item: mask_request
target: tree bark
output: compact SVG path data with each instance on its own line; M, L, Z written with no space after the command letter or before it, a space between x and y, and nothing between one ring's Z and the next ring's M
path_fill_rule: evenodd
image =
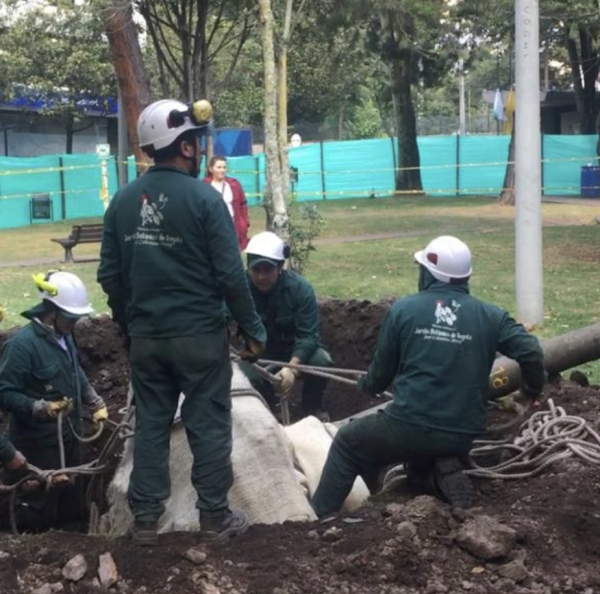
M274 19L270 0L259 0L261 34L264 68L264 98L265 104L264 123L267 188L265 189L264 206L267 212L267 220L268 228L276 233L286 241L289 233L287 206L287 189L283 184L283 177L281 167L278 127L278 109L277 96L278 84L276 68L274 44Z
M140 113L151 101L150 85L148 77L143 61L138 39L138 34L133 19L131 4L128 0L112 0L106 23L106 32L109 43L127 125L129 141L135 156L139 171L145 169L149 162L140 148L137 133L137 121Z
M598 77L600 66L600 59L589 34L586 29L580 27L577 31L579 39L579 49L576 41L571 33L567 31L565 41L570 61L573 84L580 123L580 134L596 134L596 122L598 115L598 105L596 89L595 85Z
M423 190L420 169L420 156L417 142L416 119L412 99L410 77L411 58L408 51L402 51L390 62L391 86L396 123L399 161L399 166L396 178L396 192L423 194Z
M516 118L515 113L513 115L513 124L511 132L511 136L509 145L507 165L502 189L498 201L501 204L514 206L515 202L515 193L514 191L515 181L515 118Z

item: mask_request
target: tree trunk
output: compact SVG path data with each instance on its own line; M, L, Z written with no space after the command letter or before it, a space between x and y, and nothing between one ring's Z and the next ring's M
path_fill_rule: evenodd
M396 191L401 192L423 194L420 170L420 156L417 142L416 119L412 99L410 77L411 58L408 51L403 51L390 63L391 85L397 132L399 167L396 179Z
M138 171L145 169L148 164L147 158L140 149L137 134L137 121L140 113L151 101L150 85L143 61L138 39L138 33L133 18L131 3L127 0L113 0L105 26L121 97L128 133L129 141L135 155L138 166Z
M67 112L65 115L64 123L66 134L66 154L73 154L74 125L74 118L72 112Z
M508 153L508 158L503 185L498 202L501 204L514 206L515 202L515 194L514 190L515 184L515 125L516 117L515 112L513 115L513 125L512 127Z
M344 140L345 116L345 105L343 104L339 106L338 115L338 140Z
M278 112L277 95L278 84L275 61L274 38L274 21L271 4L271 0L259 0L261 33L263 51L265 98L264 126L267 187L265 191L264 206L267 211L267 223L271 223L270 229L287 241L288 237L287 190L283 184L280 155L277 119Z
M574 32L567 32L565 41L568 52L577 107L580 123L580 134L596 134L596 120L598 116L598 106L596 88L596 83L599 71L599 57L589 33L581 27L577 31L579 38L579 49L573 36Z
M287 112L288 104L287 81L287 43L286 41L279 53L277 74L278 80L278 92L277 96L278 108L278 132L279 154L280 165L282 177L282 184L285 189L289 188L289 165L287 148L288 146L288 123Z

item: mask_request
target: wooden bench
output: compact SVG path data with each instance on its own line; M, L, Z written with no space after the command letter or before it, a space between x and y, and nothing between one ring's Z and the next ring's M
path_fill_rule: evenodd
M69 236L65 238L52 238L51 241L58 243L65 249L65 255L64 262L75 262L73 257L72 250L76 245L86 243L96 243L102 241L103 233L103 224L82 224L73 226Z

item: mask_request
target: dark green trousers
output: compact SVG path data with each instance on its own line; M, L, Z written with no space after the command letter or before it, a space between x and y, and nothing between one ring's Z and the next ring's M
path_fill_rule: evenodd
M305 374L301 377L303 382L301 399L302 409L305 414L310 414L316 411L324 410L324 394L328 381L327 379L309 374ZM263 397L270 407L274 410L279 400L275 393L273 385L267 380L260 376L250 364L242 362L240 365L241 369L248 378L253 386ZM307 365L325 367L333 367L333 362L331 356L325 349L319 347L305 363ZM291 354L288 356L265 356L264 358L268 359L272 358L286 362L291 359ZM276 374L280 368L268 370Z
M163 502L171 494L169 467L171 426L176 412L180 391L186 395L181 410L181 417L193 456L191 480L198 496L196 507L204 512L217 515L228 507L227 495L233 480L231 461L232 437L230 385L232 376L226 329L218 332L196 336L157 339L132 337L130 357L136 421L135 428L133 469L131 474L128 495L130 507L135 517L141 520L157 520L165 510Z
M449 455L464 456L469 450L474 437L470 435L433 430L412 425L390 418L383 411L352 421L341 428L336 434L329 452L319 484L311 503L317 515L322 517L339 511L351 490L357 476L372 477L375 472L389 465L405 462L415 462Z

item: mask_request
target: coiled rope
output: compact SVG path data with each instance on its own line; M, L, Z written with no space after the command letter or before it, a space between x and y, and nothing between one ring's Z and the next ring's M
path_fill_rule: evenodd
M555 405L553 399L547 399L549 409L536 412L521 425L518 436L511 440L474 440L470 456L473 468L465 471L468 475L482 478L508 480L532 477L539 474L550 465L559 460L576 457L593 464L600 464L600 434L583 418L567 414L563 408ZM498 464L487 467L478 464L476 460L494 453L511 453L511 458Z

